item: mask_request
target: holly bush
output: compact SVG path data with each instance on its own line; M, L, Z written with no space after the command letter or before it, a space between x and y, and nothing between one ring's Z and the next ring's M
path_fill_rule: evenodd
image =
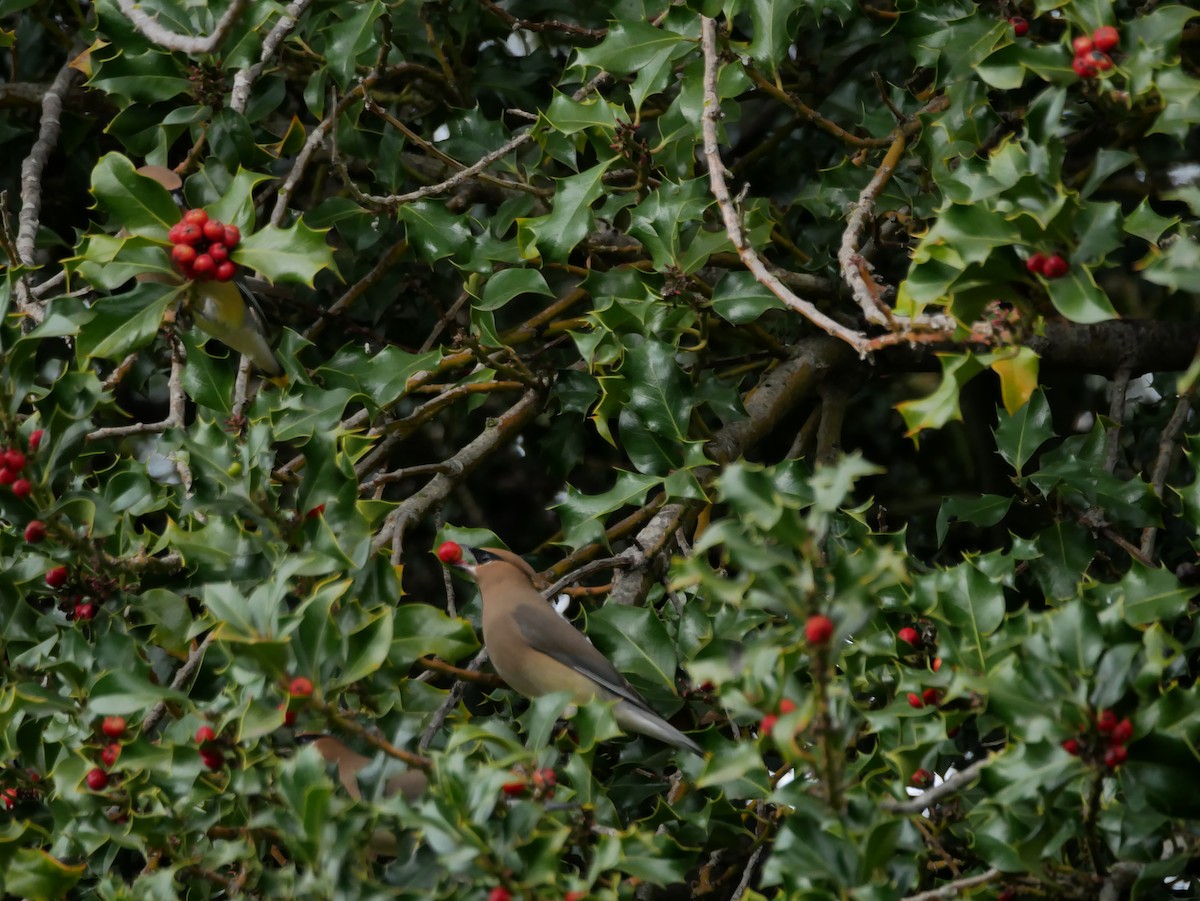
M1200 733L1195 395L1200 257L1200 13L1184 5L1099 0L616 0L442 0L0 1L3 240L0 346L1 875L6 896L33 898L875 899L1191 897L1200 849ZM493 675L479 646L480 598L430 553L444 540L523 552L570 615L655 707L705 747L703 759L619 731L606 704L519 698ZM266 379L228 345L257 327L243 301L171 260L183 207L240 229L226 251L254 298L283 373Z

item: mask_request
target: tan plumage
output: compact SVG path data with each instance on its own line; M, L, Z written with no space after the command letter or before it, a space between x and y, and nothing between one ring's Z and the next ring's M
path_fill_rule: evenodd
M514 689L530 698L568 689L580 704L594 698L614 701L615 720L625 730L649 735L676 747L702 755L702 748L656 713L621 674L585 636L560 615L540 596L533 583L535 572L519 556L498 548L472 549L476 564L461 561L452 565L474 575L482 596L484 642L497 673Z
M337 766L339 780L347 793L356 800L361 799L361 791L357 779L358 773L373 761L369 758L354 751L339 740L329 735L308 735L299 737L314 746L326 761ZM409 801L415 800L424 793L428 785L428 777L423 771L412 769L398 774L388 779L384 787L385 796L399 794ZM372 856L394 857L398 852L398 844L395 834L387 829L377 829L370 835L367 846Z
M356 800L361 799L361 791L357 779L358 773L372 762L370 758L356 752L339 740L329 735L319 735L314 737L305 736L327 762L336 764L339 780L348 794ZM423 793L429 781L424 772L414 769L402 772L388 779L384 787L384 796L390 796L398 793L408 800L412 800Z

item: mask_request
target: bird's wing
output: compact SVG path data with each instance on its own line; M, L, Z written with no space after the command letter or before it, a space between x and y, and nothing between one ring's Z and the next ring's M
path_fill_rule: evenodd
M616 696L651 712L652 708L603 654L578 630L549 607L542 611L535 607L523 606L514 611L513 618L523 636L532 648L579 672Z

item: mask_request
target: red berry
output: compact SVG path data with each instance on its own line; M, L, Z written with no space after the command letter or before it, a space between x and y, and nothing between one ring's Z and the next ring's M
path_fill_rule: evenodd
M24 533L25 540L29 543L39 543L44 540L46 533L46 528L44 523L39 520L33 520L27 526Z
M461 546L455 542L451 541L446 541L437 548L436 555L441 563L448 565L452 565L460 562L463 558L463 554Z
M1097 74L1097 70L1086 57L1075 57L1072 63L1072 68L1079 77L1086 79L1095 77Z
M204 238L211 242L221 242L224 237L224 224L214 219L209 219L202 225L202 230Z
M488 893L487 901L511 901L512 897L511 893L503 887L495 887Z
M587 891L578 890L573 891L568 891L564 896L564 901L584 901L587 895Z
M816 646L822 646L828 643L835 631L834 623L826 616L818 614L810 617L805 626L805 636L809 643Z
M181 268L193 266L198 254L194 246L187 244L178 244L171 250L171 257L174 264Z
M913 647L919 646L920 640L920 636L917 630L911 626L907 626L900 629L897 633L897 638L901 641Z
M1114 711L1110 709L1101 712L1097 718L1096 723L1097 731L1103 734L1108 734L1112 732L1118 724L1118 720Z
M1028 20L1023 17L1015 16L1009 20L1016 37L1023 37L1029 32L1030 26Z
M289 686L289 693L294 697L307 697L311 695L314 687L312 681L308 678L303 676L299 676L292 679Z
M297 719L298 711L289 708L286 702L281 702L277 709L283 711L284 717L284 725L289 727L294 725Z
M1078 756L1081 752L1081 747L1078 740L1074 738L1068 738L1061 743L1061 747L1069 754L1073 756Z
M192 264L192 270L197 278L205 280L211 277L215 271L216 265L212 257L205 253L198 255Z
M201 745L214 740L216 736L214 730L209 725L204 725L199 727L195 735L195 742Z
M1073 53L1077 57L1084 56L1092 51L1093 47L1093 39L1085 35L1081 35L1074 38L1072 42Z
M922 694L922 699L926 705L933 706L937 706L941 700L941 690L934 688L926 688Z
M202 748L199 753L202 762L207 769L214 771L220 769L224 766L224 756L220 749L214 748Z
M1042 273L1045 278L1051 280L1060 278L1066 275L1069 271L1070 265L1060 254L1054 254L1046 259L1042 269Z
M11 485L16 479L16 474L3 467L0 467L0 485Z
M223 243L231 250L240 243L240 231L236 225L226 225L224 229Z
M920 695L914 692L909 692L907 695L908 702L911 707L919 709L925 706L925 703Z
M26 461L26 455L19 450L9 449L3 453L3 464L6 468L15 472L19 472L24 468Z
M1102 72L1111 70L1113 67L1112 59L1105 53L1100 51L1094 51L1087 55L1088 60L1097 70Z
M3 789L4 804L7 809L12 809L19 800L20 791L14 787Z
M214 274L215 279L222 282L229 282L236 276L236 264L229 260L225 260L217 265Z
M1128 755L1128 751L1124 746L1114 745L1107 749L1104 756L1104 764L1110 768L1115 768L1126 762Z
M761 719L760 726L760 734L765 737L770 735L775 725L778 720L778 716L773 714L768 714Z
M183 223L190 224L202 228L209 219L208 214L202 209L188 209L183 216Z
M555 770L551 768L543 768L534 772L533 777L533 783L536 788L541 789L552 788L556 786L557 782L557 776Z
M182 230L185 223L182 220L171 227L168 233L168 240L173 244L177 245L182 243Z
M31 433L28 442L28 447L31 452L36 451L40 444L44 434L44 429L37 429Z
M208 254L218 263L225 261L228 257L228 247L222 243L211 243L208 249Z
M934 658L931 665L934 672L938 672L942 665L942 658Z
M11 490L15 496L22 499L28 497L32 491L32 486L28 479L17 479L12 483Z
M501 787L502 792L506 795L511 796L520 796L526 794L528 789L527 783L523 781L505 782Z
M203 237L202 228L198 225L186 222L180 226L178 243L193 245L199 244Z
M1036 252L1027 259L1025 264L1027 269L1031 274L1036 275L1042 274L1046 258L1041 252Z
M90 770L85 777L88 787L94 791L100 791L107 787L109 780L108 774L102 769L97 767Z
M74 619L77 621L87 622L92 620L96 615L97 609L94 603L88 602L86 603L80 603L75 605L73 611Z
M121 745L116 743L111 743L101 750L100 757L105 766L111 768L117 761L121 752Z
M1110 736L1111 743L1115 745L1124 745L1131 739L1134 731L1132 723L1128 718L1124 718L1113 727Z
M1118 30L1112 26L1102 26L1093 33L1092 38L1095 49L1106 53L1111 51L1119 45L1120 37Z
M797 705L789 699L784 699L779 702L778 712L780 715L784 715L792 713L797 709Z
M910 780L912 785L919 787L924 787L929 785L932 779L932 774L927 770L921 767L913 773Z
M118 738L122 736L126 729L126 720L120 716L108 716L103 720L101 728L102 733L111 738Z
M69 573L65 566L59 566L48 571L45 576L45 580L48 586L54 589L62 588L68 580Z

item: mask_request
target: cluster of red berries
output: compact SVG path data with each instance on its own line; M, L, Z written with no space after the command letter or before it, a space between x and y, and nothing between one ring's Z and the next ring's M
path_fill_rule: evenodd
M1082 756L1104 761L1104 765L1111 769L1117 768L1127 760L1128 756L1127 744L1133 735L1134 728L1130 718L1119 719L1113 710L1107 709L1102 711L1095 717L1090 729L1086 726L1080 726L1080 736L1066 739L1060 744L1065 751L1073 756Z
M217 743L217 737L215 731L208 725L200 726L195 735L195 741L199 748L199 754L202 762L206 768L213 771L221 769L225 762L224 755Z
M89 622L96 616L100 605L112 595L118 587L117 581L105 576L93 576L82 580L80 587L84 592L74 592L63 596L58 608L70 619L80 622ZM66 566L58 566L48 571L44 577L48 586L57 590L64 588L71 581L70 572Z
M8 485L15 496L20 499L28 497L33 489L29 480L19 475L26 465L26 455L19 450L10 448L0 451L0 485Z
M916 709L939 706L942 699L942 693L940 689L929 687L920 692L907 692L907 700L910 706ZM897 639L917 651L924 651L930 654L935 648L926 649L926 645L930 644L914 626L905 626L897 631ZM940 669L943 661L938 657L933 657L929 661L929 666L936 674Z
M225 224L215 219L211 219L203 209L189 209L184 213L183 218L170 229L168 237L172 244L171 259L176 270L187 279L229 282L236 274L236 264L228 257L241 240L240 232L237 226Z
M279 703L278 708L284 713L284 725L289 727L294 725L297 719L298 709L290 703L292 698L302 701L312 695L314 688L312 681L308 677L298 676L290 680L287 688L289 700Z
M100 751L99 756L103 767L94 767L86 773L85 780L89 788L94 791L102 791L109 785L110 779L109 771L116 763L121 753L122 747L119 741L125 734L127 726L126 720L120 716L106 716L102 722L100 728L101 733L109 740Z
M1026 268L1032 275L1040 275L1048 280L1058 279L1066 275L1070 269L1069 263L1062 255L1055 253L1048 256L1040 252L1035 252L1026 261Z
M1103 26L1096 29L1091 36L1081 35L1072 40L1073 57L1072 68L1079 77L1086 79L1097 77L1098 73L1112 70L1114 63L1109 53L1118 46L1120 39L1118 30L1112 26Z
M504 783L501 787L501 791L506 795L512 797L517 797L525 795L532 789L535 797L542 798L552 798L557 784L557 775L555 770L551 768L542 768L534 771L531 776Z
M513 896L511 892L505 888L499 886L491 889L487 897L487 901L512 901ZM588 896L585 891L574 890L566 892L563 896L563 901L582 901Z
M24 779L28 784L20 786L10 786L3 789L0 793L5 808L11 810L19 803L36 800L38 794L37 783L41 781L41 775L34 768L27 768L24 772ZM9 768L6 773L14 771Z
M907 700L910 706L916 709L920 709L926 707L936 707L940 705L942 697L942 693L940 689L931 687L925 689L919 694L915 692L909 692L907 695Z
M797 709L797 705L792 701L785 698L780 701L776 713L765 715L760 722L760 735L766 737L770 735L780 716L784 716L793 712Z

